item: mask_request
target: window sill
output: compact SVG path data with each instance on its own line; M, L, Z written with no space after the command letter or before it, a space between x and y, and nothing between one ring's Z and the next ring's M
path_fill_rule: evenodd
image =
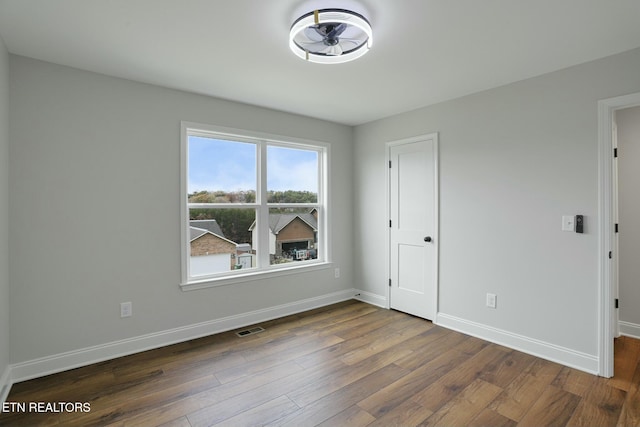
M181 291L189 291L214 287L225 286L239 283L255 281L296 274L329 269L334 265L330 262L320 262L271 270L264 270L252 272L225 277L213 278L209 278L198 280L192 280L185 283L180 283Z

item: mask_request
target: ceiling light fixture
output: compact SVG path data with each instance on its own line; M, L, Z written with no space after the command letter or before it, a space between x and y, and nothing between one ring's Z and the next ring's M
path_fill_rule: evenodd
M319 9L303 15L294 22L290 29L289 44L291 49L297 56L310 62L319 63L341 63L350 61L360 57L367 53L372 45L372 29L366 18L359 14L345 9Z

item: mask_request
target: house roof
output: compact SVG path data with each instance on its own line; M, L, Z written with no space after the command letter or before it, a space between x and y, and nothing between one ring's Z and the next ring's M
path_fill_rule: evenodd
M195 227L195 228L207 230L214 234L219 236L225 238L224 234L221 228L215 219L208 219L206 220L190 220L189 222L191 227Z
M272 214L269 215L269 227L271 231L275 234L277 234L289 224L297 218L298 218L307 224L311 228L315 231L317 231L317 220L311 212L307 213L298 214L294 213ZM255 220L249 228L250 231L254 229L255 225Z
M190 243L206 234L211 234L217 237L233 244L237 246L238 244L226 238L221 228L215 219L210 219L206 220L190 220Z
M204 229L202 229L194 227L190 227L189 232L190 230L190 242L195 240L200 237L210 232Z
M270 228L274 234L277 234L289 224L297 218L299 218L308 225L315 231L317 231L317 221L315 217L309 213L303 214L270 214L269 218Z
M212 231L191 226L189 232L190 230L190 242L192 242L202 237L203 236L208 234L214 236L219 239L223 240L232 244L238 246L238 244L217 234L210 232Z

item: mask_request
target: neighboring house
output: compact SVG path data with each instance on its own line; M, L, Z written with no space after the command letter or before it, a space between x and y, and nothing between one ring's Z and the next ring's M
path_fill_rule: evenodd
M317 237L317 210L313 209L310 213L278 213L269 215L269 253L274 257L297 259L315 258ZM255 222L248 228L252 233L252 241L257 241L255 235L257 229Z
M190 220L189 223L191 227L199 228L204 229L223 238L225 238L224 234L220 226L215 219L207 219L205 220Z
M191 256L199 256L213 254L222 254L227 253L232 254L236 254L236 250L237 244L225 237L223 232L219 225L214 218L207 220L190 220L190 227Z
M214 220L192 220L190 223L190 237L191 273L195 275L206 274L234 269L237 262L237 244L230 240L226 239L218 223Z

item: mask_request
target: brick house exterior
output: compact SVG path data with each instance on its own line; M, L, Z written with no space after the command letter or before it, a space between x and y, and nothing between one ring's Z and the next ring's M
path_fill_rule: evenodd
M282 254L283 250L286 252L289 248L296 247L300 249L308 249L314 247L315 239L315 228L307 222L299 217L295 217L284 227L279 232L276 237L276 254Z
M236 244L228 240L215 235L209 232L203 234L191 242L191 256L198 256L223 253L230 253L235 254L236 250Z
M301 250L305 251L316 249L317 237L317 210L313 209L310 213L275 213L269 215L270 242L269 246L271 257L293 258L296 251ZM249 229L253 233L257 232L255 221ZM255 235L252 240L256 241Z
M190 223L190 257L196 257L221 255L228 255L229 263L229 269L234 269L237 261L237 244L225 238L223 233L219 226L215 220L192 220Z

